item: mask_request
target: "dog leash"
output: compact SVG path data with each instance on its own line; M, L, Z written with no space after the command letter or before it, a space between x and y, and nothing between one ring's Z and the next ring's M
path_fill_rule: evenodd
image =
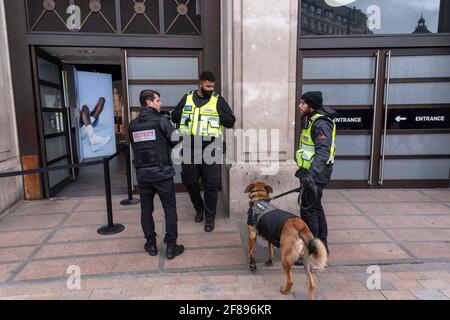
M296 192L300 192L302 188L303 187L299 187L299 188L294 189L290 191L284 193L270 198L272 200L274 200L285 196Z
M303 207L301 203L301 201L302 195L304 191L304 187L301 187L294 189L284 193L270 198L270 202L271 200L275 200L290 194L297 192L299 192L298 202L300 207L305 210L307 210L313 207L315 204L318 198L317 189L314 190L314 200L311 205L307 207Z

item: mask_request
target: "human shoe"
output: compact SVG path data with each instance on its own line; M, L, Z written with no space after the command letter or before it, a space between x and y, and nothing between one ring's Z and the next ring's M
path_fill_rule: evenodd
M204 217L204 210L200 210L202 211L197 211L196 215L195 216L195 222L199 223L203 221Z
M166 252L166 258L169 260L171 260L180 255L184 252L184 248L185 249L183 245L171 244L170 243L167 247Z
M215 228L215 219L208 219L207 217L206 221L205 226L204 228L205 232L212 232Z
M156 241L156 238L149 238L146 243L144 249L145 247L145 251L149 253L150 256L156 256L158 253Z

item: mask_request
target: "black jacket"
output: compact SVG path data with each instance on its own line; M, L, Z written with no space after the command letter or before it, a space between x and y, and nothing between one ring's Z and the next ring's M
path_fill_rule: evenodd
M178 143L171 140L173 134L176 130L167 118L153 109L141 107L139 117L130 122L129 129L128 128L130 141L133 148L134 160L137 171L138 183L141 184L156 182L172 178L176 175L171 160L171 155L172 147Z
M325 185L329 183L332 175L333 165L328 165L327 162L330 156L332 142L333 122L325 118L321 118L316 120L311 130L311 135L313 139L315 147L315 156L310 169L308 170L300 169L296 174L298 177L302 175L308 174L312 175L315 183ZM337 116L337 112L327 107L323 107L316 110L308 116L311 117L318 113L323 114L332 120Z

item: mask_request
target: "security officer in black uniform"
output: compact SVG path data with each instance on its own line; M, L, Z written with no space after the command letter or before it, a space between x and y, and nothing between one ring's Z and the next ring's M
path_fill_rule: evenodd
M323 107L323 100L321 92L306 92L301 98L299 108L305 120L303 124L303 128L300 140L300 145L296 155L297 164L299 168L296 173L304 189L301 200L301 217L305 222L313 234L315 238L319 238L325 245L328 253L327 235L328 235L327 223L321 202L323 190L330 181L333 168L335 153L336 126L333 120L337 114L335 111L327 107Z
M161 114L161 101L159 92L149 90L143 90L140 96L141 109L139 117L132 121L129 126L129 135L134 155L134 160L136 168L141 200L141 222L146 239L145 250L152 256L158 255L154 220L152 215L154 210L153 202L155 194L159 195L165 213L166 233L164 241L166 245L166 257L170 260L184 252L184 246L177 244L177 218L175 188L173 179L175 172L171 162L171 147L175 146L177 142L172 142L172 135L176 130L167 118Z
M179 124L181 134L186 137L191 137L190 163L182 162L182 180L187 189L196 212L195 221L202 222L205 215L205 232L213 232L215 225L216 208L218 200L218 192L221 186L221 168L220 163L207 163L203 157L203 151L209 146L213 146L214 152L218 152L221 156L224 151L222 127L233 129L236 119L230 107L227 103L224 98L215 93L215 77L213 73L206 71L201 74L199 87L198 90L190 92L183 97L172 114L172 122ZM199 179L201 178L204 189L204 201L200 193ZM200 163L196 163L196 159L201 159ZM201 148L194 148L199 145Z

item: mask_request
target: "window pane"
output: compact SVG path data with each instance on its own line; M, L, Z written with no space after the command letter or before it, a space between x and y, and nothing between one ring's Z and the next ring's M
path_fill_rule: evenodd
M158 34L160 30L159 11L159 0L148 0L144 3L142 0L136 3L130 0L121 0L121 7L122 29L124 33L156 34Z
M313 91L322 91L323 95L324 105L372 105L373 103L374 86L371 84L321 84L319 85L304 85L302 92Z
M386 155L450 155L450 134L425 134L421 135L388 135L386 141Z
M53 171L49 172L49 183L51 189L53 187L64 180L69 177L69 173L67 169L62 169L64 170ZM58 162L53 165L49 166L50 167L56 167L61 166L68 165L68 163L67 159L61 160L63 161Z
M370 162L365 160L337 160L335 163L332 176L332 180L368 180L369 168Z
M92 0L75 0L74 4L80 7L83 25L80 31L81 32L112 33L114 33L116 28L115 0L103 0L97 2L97 8L94 9L97 11L92 11Z
M62 156L66 155L67 153L66 139L65 136L61 136L57 137L48 139L45 140L46 147L47 161L49 162L53 160Z
M432 56L421 56L399 57L392 57L391 70L391 78L414 78L437 77L450 77L450 55L434 55Z
M44 80L58 85L60 84L60 71L58 66L57 65L50 62L39 57L37 58L38 66L38 70L39 78L40 80Z
M450 6L447 1L435 0L399 0L395 1L389 0L357 0L353 1L333 0L302 0L302 3L314 4L315 8L319 8L322 10L302 10L302 20L309 19L318 22L310 25L305 24L301 24L301 35L323 35L332 34L336 35L343 34L347 35L362 34L372 35L383 34L421 34L444 33L450 32ZM326 30L319 27L321 23L327 26Z
M389 104L441 104L450 103L450 82L443 82L441 83L424 83L402 84L390 84L389 93Z
M50 134L61 133L65 131L64 120L63 113L59 112L43 112L42 114L44 129L44 134L46 135Z
M307 58L303 59L303 79L373 79L375 71L375 59L370 57L334 57L330 58Z
M440 179L449 179L450 167L450 159L424 160L406 160L385 160L385 169L384 178L387 180L393 179L412 180L429 179L433 180Z
M178 79L189 80L197 80L199 77L199 72L198 57L130 57L128 60L128 71L130 80L174 80Z
M185 35L201 35L202 4L202 0L178 0L176 1L164 1L165 30L167 34Z
M336 138L336 156L370 156L371 146L371 136L367 135L353 135L349 136L339 135Z
M42 108L56 108L61 109L62 107L62 101L61 90L46 86L41 85L40 87L41 91L41 100Z
M65 32L69 31L63 18L66 17L66 11L70 4L71 0L58 0L53 2L47 1L27 0L26 3L27 12L30 31L48 31ZM51 9L54 3L54 10L45 10L45 8ZM62 19L58 18L62 16Z
M140 105L139 98L141 91L149 89L156 90L161 94L161 98L163 106L168 107L175 107L179 102L184 95L190 91L197 89L197 85L154 85L150 86L136 85L130 85L130 101L131 107L139 107Z

